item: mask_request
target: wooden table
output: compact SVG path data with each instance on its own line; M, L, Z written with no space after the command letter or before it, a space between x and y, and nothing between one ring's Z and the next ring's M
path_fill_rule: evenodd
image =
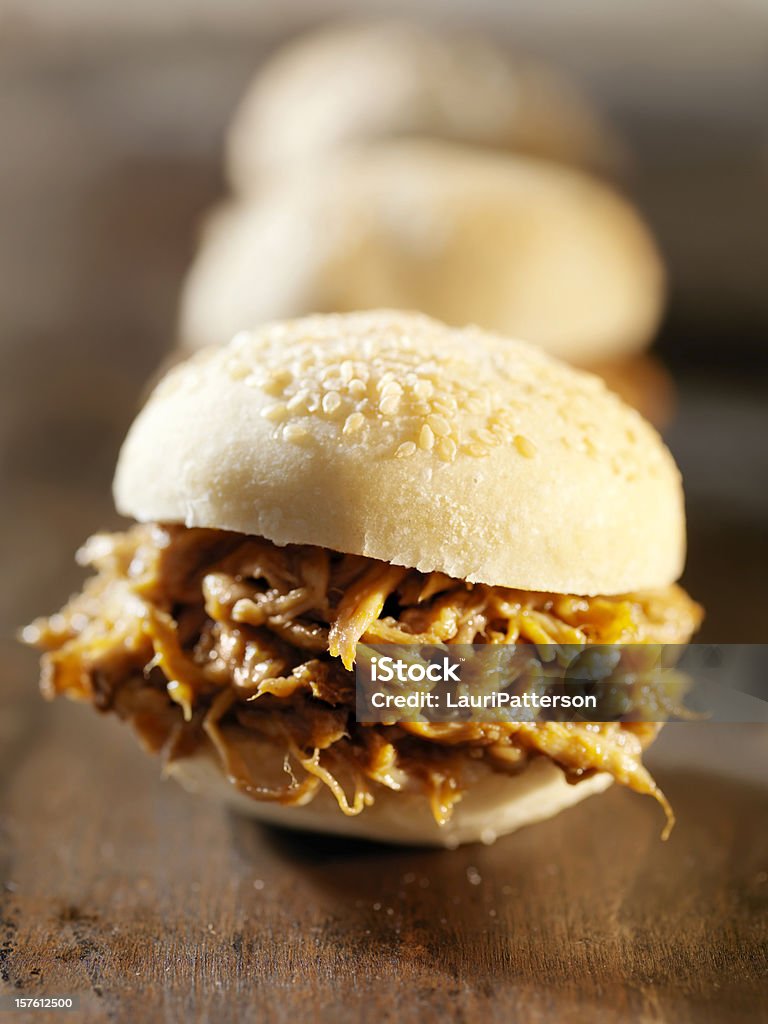
M4 993L80 995L81 1011L59 1020L169 1021L428 1021L439 1017L468 1022L750 1022L768 1020L768 732L765 727L678 726L668 729L649 760L679 815L671 841L661 843L662 814L653 802L617 789L499 843L444 853L345 843L264 829L195 800L166 782L119 724L71 704L44 705L37 696L35 657L14 645L11 631L32 615L53 610L79 582L71 552L90 531L113 522L108 483L119 442L147 378L171 336L175 289L191 250L196 216L218 189L212 132L205 158L164 149L145 157L119 148L98 103L120 107L120 85L136 81L107 60L95 80L86 61L62 68L50 54L45 69L4 65L3 74L19 98L17 132L0 167L4 230L0 237L1 331L0 418L3 663L0 691L0 987ZM688 474L692 537L691 590L708 605L710 640L766 639L764 444L766 414L756 396L753 369L750 384L720 379L683 387L683 409L673 437ZM703 426L716 422L753 467L745 483L725 456L713 470ZM62 157L47 167L23 152L58 131Z
M440 852L380 847L267 829L194 799L158 777L156 764L140 755L126 729L81 707L40 707L23 700L3 705L1 973L4 992L81 995L79 1020L328 1021L449 1019L536 1022L587 1021L752 1022L768 1019L768 789L741 775L766 763L767 727L674 726L653 760L680 819L669 843L660 842L661 812L651 801L615 789L552 820L486 847Z

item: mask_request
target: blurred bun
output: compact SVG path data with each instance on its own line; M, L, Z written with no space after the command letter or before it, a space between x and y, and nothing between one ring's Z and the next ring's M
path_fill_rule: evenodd
M518 775L510 776L493 771L481 762L467 762L465 777L468 787L461 800L455 805L450 820L441 826L436 823L426 796L394 791L376 785L374 803L358 816L344 816L330 790L323 786L312 801L302 806L288 806L254 799L238 791L226 777L212 751L205 748L194 756L174 761L167 766L167 773L192 793L217 801L241 813L272 825L398 844L449 847L480 841L489 843L526 825L544 820L591 795L606 790L612 781L610 775L599 773L572 785L567 782L561 769L545 758L536 759ZM248 745L241 746L241 754L248 757L253 775L264 783L271 771L277 780L283 769L284 751L266 745L250 735Z
M528 158L479 153L445 143L401 142L382 144L281 177L251 202L228 205L211 218L183 291L180 320L180 344L192 348L220 342L237 331L280 317L387 306L419 310L458 326L470 323L539 343L550 352L578 364L616 358L644 349L658 325L663 300L663 272L651 235L631 205L607 187L577 171Z
M230 178L237 191L248 192L261 185L264 175L294 165L301 165L338 150L404 136L420 136L537 155L560 162L599 168L613 167L617 161L617 145L575 84L535 60L511 56L491 42L407 23L389 22L327 28L302 36L279 51L258 74L238 109L229 135L228 160Z
M606 595L669 585L680 575L684 553L684 519L681 483L675 463L655 431L593 376L565 366L533 346L470 329L456 330L421 315L382 311L364 314L321 316L270 325L180 364L161 382L129 432L118 462L114 491L119 512L141 521L169 521L259 535L279 544L313 544L472 581L531 590Z

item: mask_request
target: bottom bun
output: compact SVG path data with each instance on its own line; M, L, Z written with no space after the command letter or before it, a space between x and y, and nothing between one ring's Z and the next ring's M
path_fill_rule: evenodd
M480 763L471 765L473 776L466 794L454 807L451 819L442 827L434 820L427 798L417 794L394 792L382 786L376 786L374 804L356 816L344 816L330 790L323 787L311 802L300 806L256 800L240 792L225 777L213 752L205 749L190 757L171 762L165 771L190 792L214 799L239 812L271 825L398 844L454 848L463 843L482 842L487 844L526 825L544 820L596 793L604 791L612 782L612 777L602 772L574 784L568 783L562 771L552 762L542 757L534 760L518 776L496 773Z

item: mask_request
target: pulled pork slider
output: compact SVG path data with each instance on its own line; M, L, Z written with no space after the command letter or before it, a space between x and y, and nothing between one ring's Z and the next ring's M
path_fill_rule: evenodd
M44 647L43 692L83 699L130 722L150 750L162 752L168 772L187 787L218 797L267 822L398 842L448 845L496 836L552 814L615 781L665 802L641 759L659 727L651 723L480 722L365 724L355 720L353 666L358 642L582 644L624 642L686 643L698 624L701 611L675 583L684 558L683 494L676 464L653 429L592 376L569 368L531 346L470 329L452 329L421 315L381 312L320 316L266 326L180 364L159 384L131 429L120 456L115 483L116 507L137 522L124 533L92 537L79 555L96 573L60 613L27 627L24 639Z

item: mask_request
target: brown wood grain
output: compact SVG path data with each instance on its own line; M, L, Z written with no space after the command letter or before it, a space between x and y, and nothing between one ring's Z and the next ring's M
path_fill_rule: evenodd
M108 61L26 66L6 62L0 70L0 87L17 97L6 162L0 162L1 219L0 404L2 674L0 682L0 991L82 996L81 1013L27 1019L130 1022L365 1021L635 1022L734 1024L768 1020L768 735L764 729L691 725L663 736L651 761L679 816L671 841L661 843L662 814L653 802L618 789L498 843L446 852L392 849L264 829L195 800L166 782L118 723L64 702L48 707L37 697L35 656L14 644L11 631L31 616L53 610L79 582L71 552L90 531L113 522L108 484L116 451L146 378L169 345L177 284L193 245L195 217L216 192L215 130L247 67L243 47L238 72L225 59L173 67L177 88L194 72L227 81L198 150L171 150L167 122L147 108L153 130L144 148L116 122L143 70ZM693 502L691 588L708 607L711 639L764 640L766 620L764 503L756 478L754 511L724 494L719 505ZM60 143L55 162L36 159L42 138ZM684 380L679 438L698 428L688 415ZM689 493L709 493L692 462ZM741 444L762 444L751 420Z
M766 1019L768 964L768 795L764 787L711 773L678 770L658 773L678 812L679 824L668 844L660 841L661 814L651 801L617 790L489 847L473 846L450 852L391 849L263 828L194 799L158 778L157 764L140 754L126 729L82 707L33 707L21 700L16 737L3 748L2 938L0 968L4 990L82 995L82 1020L425 1020L442 1014L456 1020L543 1021L752 1021ZM701 745L722 742L723 727L695 725ZM735 755L741 745L731 730L725 734Z

